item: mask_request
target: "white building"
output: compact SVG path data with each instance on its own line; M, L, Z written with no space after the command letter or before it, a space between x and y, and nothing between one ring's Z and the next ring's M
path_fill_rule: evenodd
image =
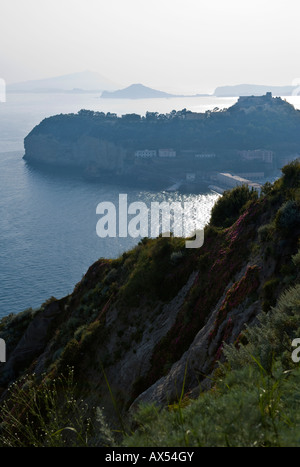
M241 159L249 161L258 160L265 163L272 164L273 162L274 155L273 151L267 150L257 149L255 150L247 150L239 151L238 154L243 158Z
M137 150L135 153L135 157L137 158L141 158L146 159L153 158L157 156L157 152L156 150L152 150L145 149L141 150Z
M159 149L159 157L164 158L175 158L176 156L176 151L173 149Z

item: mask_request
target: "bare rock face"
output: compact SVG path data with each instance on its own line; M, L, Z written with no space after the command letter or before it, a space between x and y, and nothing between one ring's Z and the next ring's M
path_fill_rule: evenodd
M131 345L130 349L123 357L107 370L107 375L111 385L115 392L124 393L125 400L131 394L134 383L137 379L146 375L150 368L150 363L155 347L162 338L166 335L173 325L188 293L193 285L197 273L193 272L184 286L174 298L174 299L164 305L161 310L153 310L152 317L149 313L149 318L144 320L144 330L142 338L135 348ZM109 328L114 327L114 333L110 333L111 337L110 341L107 346L107 351L112 354L117 345L118 310L110 310L107 316L106 326ZM129 344L135 331L134 323L132 326L128 326L126 331ZM145 314L141 308L138 313ZM158 315L153 320L154 314ZM127 337L123 335L125 341Z
M90 172L101 170L110 171L122 170L124 159L126 152L123 148L113 143L88 135L83 135L78 138L76 142L59 140L54 136L50 134L41 134L30 134L25 140L25 154L24 159L29 162L52 165L58 167L63 167L82 168Z
M0 375L2 382L8 381L13 379L17 376L20 369L26 368L26 366L41 354L47 344L48 340L51 339L53 326L56 326L63 319L64 300L59 301L53 301L37 314L29 325L20 341L9 357L7 363L2 368Z
M227 338L228 343L233 343L237 339L241 332L245 327L245 323L250 324L261 310L260 301L248 303L248 297L237 306L230 310L223 321L219 324L220 312L226 304L227 296L235 285L240 283L249 268L241 270L240 279L234 284L229 284L210 316L206 324L198 333L189 348L182 356L180 360L174 364L169 372L166 376L161 378L144 392L138 396L131 406L131 410L136 410L140 404L153 403L163 406L178 399L183 388L188 392L192 392L193 396L198 395L201 390L211 387L211 379L204 378L204 375L211 375L218 365L218 361L224 361L224 357L222 353L224 338Z

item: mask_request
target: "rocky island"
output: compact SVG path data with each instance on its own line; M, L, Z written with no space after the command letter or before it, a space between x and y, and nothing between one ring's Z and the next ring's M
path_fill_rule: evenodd
M119 117L115 114L82 110L76 114L58 115L45 119L31 131L25 139L25 153L24 158L28 163L65 168L78 169L90 177L108 180L159 187L165 187L175 180L189 179L196 184L204 181L211 183L215 173L233 171L237 174L259 173L267 176L277 171L284 165L297 157L300 152L300 112L281 98L273 98L270 92L263 96L240 97L236 104L227 109L216 109L202 113L191 112L185 109L165 114L149 112L143 117L136 114L129 114Z
M159 98L166 98L177 97L175 95L157 90L148 87L141 84L133 84L126 88L115 91L103 91L100 98L121 99L138 99Z

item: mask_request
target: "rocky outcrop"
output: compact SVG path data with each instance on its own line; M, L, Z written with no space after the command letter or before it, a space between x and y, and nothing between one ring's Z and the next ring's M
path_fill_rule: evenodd
M154 350L156 346L167 334L174 324L181 308L194 282L197 272L193 272L185 285L173 299L165 305L159 304L150 313L146 310L139 309L138 313L145 316L143 331L141 339L136 345L132 346L132 337L135 333L137 329L135 322L126 327L126 333L123 337L123 342L127 341L130 346L130 350L123 355L123 357L107 370L107 375L111 386L116 393L123 395L125 405L130 402L135 383L141 378L145 376L150 369L150 365ZM112 310L107 315L106 326L108 330L113 328L115 332L109 332L111 337L110 341L107 345L107 352L113 354L117 346L118 334L118 330L120 330L120 323L118 310Z
M212 380L211 376L217 367L216 363L225 359L222 353L223 343L226 339L228 344L233 343L237 340L240 334L245 327L245 322L249 325L261 310L261 306L259 301L249 304L248 296L240 303L226 314L226 319L219 323L217 322L221 311L227 303L228 297L232 288L241 282L249 270L248 265L245 271L244 267L239 276L239 280L234 284L231 283L227 288L214 309L204 327L200 330L189 348L182 356L180 360L173 365L168 374L160 379L137 398L131 406L131 410L135 410L140 404L154 403L163 406L177 399L184 387L185 393L189 392L194 397L198 396L200 391L209 388L212 384Z
M2 366L0 373L0 380L2 385L15 379L18 375L20 370L25 368L36 358L40 356L52 336L53 330L62 322L64 315L64 307L65 299L58 301L52 301L34 317L16 347L10 355L6 364Z
M88 135L82 135L76 141L68 140L61 140L57 138L52 134L42 134L31 134L24 141L25 151L24 159L29 162L33 163L46 164L58 167L63 167L82 168L86 170L86 173L92 175L102 171L114 172L117 171L122 171L126 152L123 148L111 142Z

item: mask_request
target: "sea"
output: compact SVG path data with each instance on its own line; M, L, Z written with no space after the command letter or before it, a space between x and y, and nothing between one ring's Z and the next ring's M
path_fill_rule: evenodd
M53 170L41 170L28 165L22 158L24 154L24 139L34 126L40 123L46 117L63 113L75 113L82 109L115 113L119 116L128 113L137 113L144 116L147 111L163 113L185 109L200 112L217 108L228 108L236 102L236 98L196 97L134 100L102 99L96 94L64 94L12 93L7 95L6 102L0 104L0 318L12 313L17 313L29 308L37 308L50 297L60 298L72 292L75 286L82 278L91 264L100 258L116 258L125 251L134 247L141 239L129 236L125 238L115 237L100 238L95 230L100 216L95 212L100 202L111 202L118 207L120 194L127 194L129 204L140 200L149 208L152 202L188 202L197 208L197 228L201 228L209 222L211 210L219 195L212 192L186 194L175 192L144 190L117 184L108 184L85 179L79 174L68 174ZM300 109L300 97L287 97L288 101Z

